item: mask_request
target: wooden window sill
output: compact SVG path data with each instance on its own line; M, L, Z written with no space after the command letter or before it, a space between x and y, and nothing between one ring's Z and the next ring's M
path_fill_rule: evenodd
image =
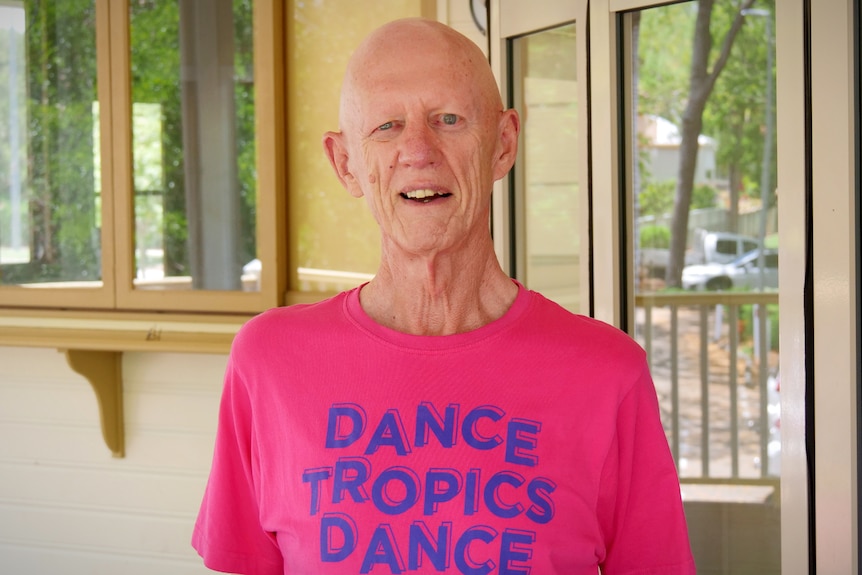
M51 310L0 309L0 345L13 346L46 347L109 351L154 351L226 354L238 329L252 315L173 314Z

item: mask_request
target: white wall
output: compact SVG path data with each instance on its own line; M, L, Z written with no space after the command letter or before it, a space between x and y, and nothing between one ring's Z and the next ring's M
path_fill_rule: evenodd
M467 0L437 0L437 19L444 22L468 37L481 47L487 56L487 37L482 34L474 22L470 10L470 2Z
M190 546L191 531L210 465L225 356L157 353L126 353L123 360L126 443L126 458L113 458L101 435L96 398L88 382L68 367L62 354L52 349L0 347L0 572L18 575L153 574L165 575L209 573Z

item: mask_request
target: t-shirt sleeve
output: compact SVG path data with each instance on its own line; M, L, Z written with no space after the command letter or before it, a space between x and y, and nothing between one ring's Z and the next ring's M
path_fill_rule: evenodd
M252 424L252 409L247 389L235 368L233 360L229 358L221 401L212 466L199 514L193 532L192 545L202 557L206 566L217 571L247 575L281 575L283 571L283 560L274 534L266 532L261 526L256 484L258 475L254 428Z
M605 539L606 555L602 563L602 575L693 575L695 571L682 504L678 477L660 419L657 396L648 368L644 366L642 375L622 399L619 406L615 440L608 455L603 472L598 511L598 516Z

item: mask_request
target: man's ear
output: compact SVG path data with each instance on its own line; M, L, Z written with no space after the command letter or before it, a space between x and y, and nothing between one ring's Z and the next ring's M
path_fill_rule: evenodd
M495 153L493 171L495 181L499 180L507 174L512 167L516 158L518 146L518 138L520 130L520 120L517 111L513 109L508 109L503 111L500 117L498 125L498 136L497 148Z
M351 195L358 198L364 196L363 192L349 166L349 155L343 133L330 131L324 134L322 142L327 157L338 179Z

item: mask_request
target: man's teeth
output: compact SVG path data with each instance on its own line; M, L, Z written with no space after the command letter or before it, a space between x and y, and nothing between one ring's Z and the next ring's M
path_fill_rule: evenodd
M439 194L435 190L422 189L419 190L415 190L405 193L405 196L410 199L421 199L430 198Z

